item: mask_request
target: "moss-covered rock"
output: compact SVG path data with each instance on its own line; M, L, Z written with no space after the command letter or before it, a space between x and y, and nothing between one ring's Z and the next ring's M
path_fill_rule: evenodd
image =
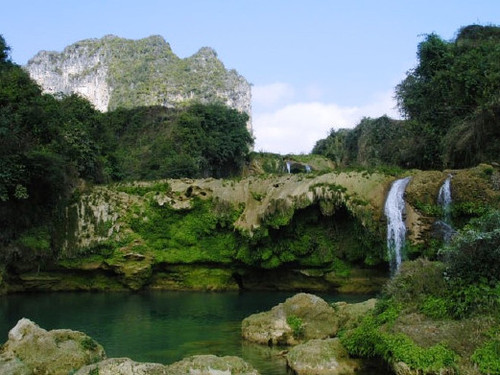
M287 362L288 366L298 375L344 375L355 374L357 370L361 367L359 360L352 359L340 342L338 338L331 338L322 340L312 340L294 347L286 354Z
M363 302L350 304L345 302L338 302L333 305L338 322L338 326L345 330L354 328L367 314L375 308L376 299L372 298Z
M189 374L212 375L224 374L233 375L258 375L258 371L256 370L249 364L239 357L229 356L220 357L213 355L198 355L186 358L169 366L168 367L168 373L174 375Z
M163 265L153 274L149 288L154 289L181 290L194 290L217 291L238 291L240 287L236 278L234 272L231 268L218 267L214 265Z
M95 374L104 375L183 375L187 374L210 375L228 374L229 375L258 375L258 373L254 368L239 357L230 356L220 357L213 355L200 355L186 358L180 361L170 365L165 365L154 363L147 363L135 362L128 358L115 358L107 359L98 363L86 366L77 371L74 375L91 375Z
M335 316L335 311L329 304L319 297L311 294L300 293L280 304L274 307L269 311L251 315L242 321L242 337L247 340L258 343L268 345L295 345L303 341L319 338L324 338L334 336L337 332L338 328L338 322Z
M46 331L28 319L22 318L9 333L7 342L3 345L0 357L0 374L44 374L65 375L85 365L97 362L105 358L105 353L103 348L91 338L83 333L65 329Z
M164 365L155 363L142 363L133 361L128 358L111 358L99 362L95 364L85 366L78 370L74 375L92 375L96 374L103 375L165 375L172 374L168 371L168 367Z

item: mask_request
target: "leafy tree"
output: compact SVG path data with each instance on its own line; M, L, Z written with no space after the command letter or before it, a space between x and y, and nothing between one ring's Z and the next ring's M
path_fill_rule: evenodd
M128 110L120 109L106 114L105 120L114 133L116 141L116 158L120 175L126 179L149 179L191 177L222 177L238 174L246 159L253 140L246 127L247 115L220 104L194 104L176 109L161 107L145 107Z
M498 159L497 148L492 144L498 141L499 134L496 130L499 126L499 119L494 109L498 106L500 87L500 27L472 25L460 29L455 40L450 42L443 41L440 37L434 34L427 35L424 41L419 44L417 54L419 63L396 88L396 96L401 112L422 130L427 140L434 140L424 156L428 159L425 167L434 167L442 165L460 167L469 166L474 163ZM442 163L428 163L437 157L442 158ZM489 143L485 153L483 142ZM473 155L479 151L479 155Z
M2 64L8 61L10 48L6 43L5 40L1 34L0 36L0 64Z
M313 151L329 157L340 165L359 165L363 166L392 165L408 168L434 169L445 167L466 167L482 162L500 161L500 63L500 27L472 25L460 29L454 41L446 41L435 34L428 34L417 48L418 64L396 88L396 98L401 112L407 121L399 122L383 117L376 119L363 119L353 130L332 131L326 139L318 141Z

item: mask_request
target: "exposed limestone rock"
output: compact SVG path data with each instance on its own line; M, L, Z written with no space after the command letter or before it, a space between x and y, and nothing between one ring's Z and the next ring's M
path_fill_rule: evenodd
M312 340L294 347L286 355L288 366L298 375L343 375L354 374L360 368L360 364L357 360L350 358L345 348L343 347L338 338L320 340Z
M254 342L267 345L295 345L302 341L313 339L324 338L334 336L339 328L338 321L335 316L335 311L329 304L319 297L311 294L300 293L274 307L269 311L251 315L243 320L242 325L242 335L244 339Z
M258 375L258 371L256 370L249 364L239 357L231 356L218 357L213 355L199 355L186 358L169 366L168 367L168 374L177 375L191 374L196 375L230 375L234 374L243 375Z
M28 319L22 318L9 333L7 342L3 345L0 357L0 374L42 374L65 375L85 365L99 361L105 358L105 353L103 348L88 336L80 332L65 329L46 331Z
M227 70L213 49L204 47L190 57L181 59L173 53L169 44L160 36L152 36L138 40L130 40L109 35L99 39L91 39L79 41L67 47L61 53L55 52L41 51L29 61L26 68L32 77L47 93L56 94L60 92L65 94L78 93L93 103L98 110L105 111L121 107L128 108L153 105L172 106L184 101L199 101L203 103L223 102L230 107L246 113L251 117L251 88L249 83L234 70ZM251 120L248 127L251 132Z
M370 230L378 231L386 192L393 178L379 174L367 175L355 172L348 173L329 173L309 178L299 175L270 176L266 178L251 177L236 181L213 179L179 179L162 181L170 186L170 191L156 191L143 195L126 194L123 190L132 186L146 188L159 183L157 181L105 186L96 186L82 195L78 201L67 209L67 216L63 247L65 254L71 254L109 240L120 240L130 231L125 220L135 206L138 210L136 215L141 216L141 208L152 198L162 205L168 204L175 209L183 210L190 208L193 198L214 199L221 205L243 206L244 210L234 224L237 229L250 234L275 215L284 215L290 221L295 210L320 202L325 214L333 214L336 206L343 204Z

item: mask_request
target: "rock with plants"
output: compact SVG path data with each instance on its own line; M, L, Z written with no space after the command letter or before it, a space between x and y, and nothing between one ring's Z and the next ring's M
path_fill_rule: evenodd
M361 367L361 361L351 358L345 348L343 347L338 338L321 339L317 339L311 340L293 347L286 355L287 363L288 367L292 369L295 374L300 375L344 375L355 374Z
M269 311L251 315L242 321L242 337L246 340L266 345L294 345L311 339L335 336L339 327L338 322L335 316L335 311L329 304L319 297L311 294L299 293L280 304L274 307Z
M2 347L0 355L0 374L43 374L66 375L88 364L97 362L105 358L104 349L90 337L83 333L66 329L62 329L47 331L28 319L23 318L9 331L8 340Z

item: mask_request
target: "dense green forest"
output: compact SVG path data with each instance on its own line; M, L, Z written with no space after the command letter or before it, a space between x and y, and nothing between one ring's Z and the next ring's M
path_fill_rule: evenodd
M389 165L407 168L432 169L471 167L481 162L500 162L500 63L500 27L472 25L460 29L455 39L451 41L445 41L436 34L430 34L417 46L418 65L408 72L406 78L397 86L395 95L404 120L400 121L391 119L385 116L376 119L365 118L353 129L331 130L327 138L317 141L312 153L324 155L332 159L340 166L366 166Z
M51 223L61 205L81 179L93 183L138 179L153 179L183 177L226 177L238 175L248 156L253 140L246 127L248 115L229 108L221 104L193 104L178 108L152 107L129 109L120 109L107 113L102 113L94 109L88 101L76 95L64 96L45 95L21 67L10 61L9 47L0 35L0 225L0 243L4 245L35 224L40 222ZM45 228L42 233L48 233L50 228Z

